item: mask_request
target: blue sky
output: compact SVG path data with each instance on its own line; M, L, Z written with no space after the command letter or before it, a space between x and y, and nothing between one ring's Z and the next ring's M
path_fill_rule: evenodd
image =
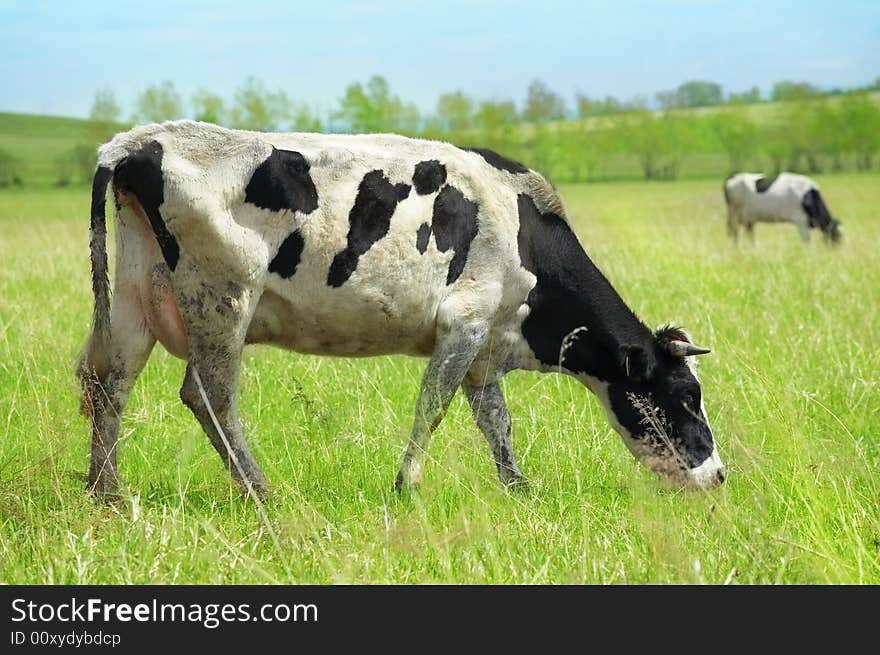
M96 88L111 87L128 116L137 93L150 84L170 79L186 97L202 86L230 99L241 81L252 75L325 113L335 106L346 85L382 73L395 93L430 112L440 92L460 89L475 97L522 100L529 82L539 76L570 102L578 91L594 96L649 96L690 79L711 79L731 90L742 90L756 84L766 91L779 79L807 80L820 85L846 87L865 84L880 76L880 0L715 2L709 0L582 2L493 1L324 2L128 1L0 0L0 111L87 116Z

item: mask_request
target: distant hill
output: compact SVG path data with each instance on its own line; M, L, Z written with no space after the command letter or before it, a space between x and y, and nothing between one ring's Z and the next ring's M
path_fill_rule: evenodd
M81 119L40 115L0 113L0 150L8 152L15 160L16 176L20 178L25 186L53 186L58 178L59 159L72 153L73 149L79 145L94 149L110 135L126 127L120 124L103 124Z
M59 161L67 157L69 169L76 148L79 157L74 174L70 176L72 184L84 184L83 177L88 177L89 162L82 160L93 156L97 147L115 133L127 129L125 124L104 124L82 119L26 114L0 113L0 167L11 156L14 175L27 187L49 187L57 184L60 169L65 165ZM532 165L534 153L522 150L523 144L531 140L537 129L549 129L554 149L552 160L543 163L547 170L564 157L577 158L590 146L584 144L567 146L568 136L578 129L587 131L612 126L620 115L611 115L551 122L540 128L530 124L518 124L506 130L507 135L501 143L486 142L486 135L473 130L455 136L461 143L473 141L475 145L490 146ZM730 171L727 156L716 146L709 148L696 148L684 157L681 167L681 177L700 177L725 175ZM642 173L636 157L619 149L598 155L601 162L599 177L607 179L638 179ZM759 125L770 123L777 119L788 103L764 102L742 106L753 121ZM673 110L679 116L708 116L731 106L730 105ZM755 154L750 164L764 170L768 162ZM556 172L558 181L575 181L568 172ZM880 91L868 95L880 106ZM831 96L831 103L837 103L839 96ZM439 138L448 139L451 135L439 134Z

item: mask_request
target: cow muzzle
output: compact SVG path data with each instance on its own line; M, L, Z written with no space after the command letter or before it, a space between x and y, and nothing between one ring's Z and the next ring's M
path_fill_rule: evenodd
M707 490L719 485L726 479L726 470L718 455L717 450L713 449L712 453L701 465L691 468L683 467L683 458L679 456L637 455L639 462L656 474L668 484L673 487L697 490Z
M723 483L726 477L726 473L725 468L718 454L717 449L713 449L712 454L703 463L696 467L687 470L687 486L692 488L701 489L706 489L718 486Z

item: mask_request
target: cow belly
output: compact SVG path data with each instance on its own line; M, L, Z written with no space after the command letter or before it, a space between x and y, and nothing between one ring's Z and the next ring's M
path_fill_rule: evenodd
M436 306L429 294L420 304L400 302L389 297L371 297L335 290L299 295L292 297L267 289L261 297L248 331L247 340L251 343L269 343L303 353L352 357L399 353L414 355L430 355L433 349L436 326Z

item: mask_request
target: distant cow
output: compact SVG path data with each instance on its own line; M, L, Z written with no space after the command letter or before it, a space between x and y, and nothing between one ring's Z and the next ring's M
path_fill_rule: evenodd
M835 243L841 239L842 229L840 223L831 216L820 194L818 185L808 177L791 173L782 173L774 178L767 178L759 174L749 173L738 173L728 178L724 184L724 193L727 207L728 233L735 243L738 239L738 227L744 226L750 239L754 240L754 223L759 222L789 222L797 224L802 241L809 242L811 228L818 228L830 242Z
M492 450L502 483L513 484L523 478L510 445L511 421L498 380L512 369L562 372L574 376L597 395L627 446L650 468L685 486L708 487L724 479L691 357L706 352L679 329L667 327L652 333L630 310L585 253L567 222L559 196L542 176L491 151L387 135L260 134L182 121L136 128L101 146L93 185L90 247L95 304L94 325L80 363L84 408L94 425L89 484L96 493L114 495L117 490L116 451L120 419L133 384L157 340L188 363L181 393L243 492L265 493L267 484L243 437L235 397L244 344L269 343L304 353L343 356L401 353L430 357L417 402L413 430L397 478L397 489L415 486L420 480L424 453L456 390L461 387ZM111 180L117 211L116 275L111 310L105 238L104 194Z

